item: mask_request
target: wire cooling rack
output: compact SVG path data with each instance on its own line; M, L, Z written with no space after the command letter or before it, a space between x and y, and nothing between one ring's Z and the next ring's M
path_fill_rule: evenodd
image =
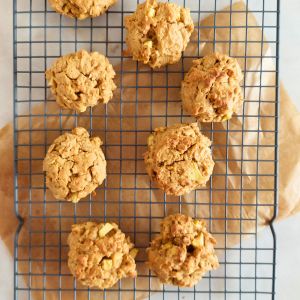
M233 0L173 1L191 8L192 16L197 24L210 14L213 18L213 25L198 25L199 33L193 37L194 52L186 51L180 63L155 71L130 60L122 55L125 45L124 16L135 10L136 1L120 1L104 15L92 20L78 21L69 19L53 12L45 0L14 0L14 77L15 95L14 99L15 183L15 207L20 223L15 239L15 260L14 269L15 299L134 299L140 298L167 299L274 299L275 284L276 238L272 224L276 215L277 197L278 68L279 26L279 0L245 0L245 7L236 11ZM142 157L147 136L156 127L178 122L191 121L181 110L179 94L180 82L186 69L185 62L201 55L203 42L214 51L221 44L225 45L229 54L235 56L236 45L243 47L243 55L236 55L242 64L245 77L243 84L245 100L242 112L225 125L211 124L201 129L213 140L213 152L216 165L210 184L205 188L196 191L186 198L168 197L151 184L145 172ZM220 260L220 269L207 274L196 287L188 289L165 286L161 288L156 284L155 276L142 266L145 260L144 250L158 231L161 219L169 213L181 211L200 216L207 221L209 229L218 241L217 250ZM66 266L67 249L66 240L72 223L89 220L103 221L108 220L117 222L141 250L138 259L139 277L134 280L123 280L111 289L103 292L82 287L71 276ZM46 189L41 165L47 148L55 137L77 125L85 126L93 135L99 135L104 142L103 148L108 162L108 179L97 191L97 195L81 201L76 205L55 200ZM44 71L56 57L81 49L99 51L106 55L117 68L119 91L114 99L106 106L101 105L81 115L59 109L46 86ZM269 213L263 222L270 228L261 235L257 232L262 222L261 209ZM211 40L203 38L200 30L210 30L214 36ZM229 30L228 40L217 39L220 30ZM233 21L238 14L243 15L244 23L237 26ZM235 30L243 32L243 40L233 40ZM229 25L219 25L217 18L229 18ZM249 60L257 62L258 69L247 68ZM260 29L260 38L251 36L254 29ZM249 24L250 14L255 17L257 25ZM273 81L265 83L264 76L273 76ZM219 17L220 10L227 5L228 9ZM267 42L272 51L263 52ZM254 75L256 79L255 83L246 77ZM249 122L257 125L249 129ZM246 155L252 149L253 157ZM250 52L254 45L257 53ZM254 199L250 204L246 199Z

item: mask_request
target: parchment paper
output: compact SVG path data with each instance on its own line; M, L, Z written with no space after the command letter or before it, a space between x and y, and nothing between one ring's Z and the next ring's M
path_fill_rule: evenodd
M255 41L264 41L262 49L257 42L250 43L245 50L245 29L238 28L246 25L246 13L235 13L230 20L228 13L219 12L216 16L209 16L201 22L201 45L191 42L186 52L195 56L207 54L215 50L229 54L228 40L230 35L233 42L229 55L240 57L239 62L242 68L247 64L247 71L244 84L251 87L246 89L243 113L233 118L230 122L212 125L215 132L211 135L211 125L202 125L202 131L213 140L213 156L217 164L209 187L181 198L179 202L177 197L167 197L151 183L145 173L142 154L145 150L146 138L154 127L184 121L194 121L186 116L179 118L181 107L178 85L182 79L181 68L188 70L192 59L186 59L183 63L168 67L169 75L156 71L149 74L148 67L139 65L140 73L136 73L137 64L130 60L123 65L124 76L118 79L125 87L122 92L123 105L119 104L120 90L106 108L100 105L93 112L93 122L89 119L90 113L80 115L76 122L74 116L57 117L58 109L54 101L46 101L45 105L33 107L31 112L32 118L18 118L17 123L19 131L15 141L19 144L18 151L17 177L19 189L16 194L18 204L18 214L25 220L19 236L18 271L25 274L23 278L25 284L37 289L45 287L47 299L57 299L59 286L69 291L61 291L62 299L74 299L74 281L66 267L67 251L66 238L73 223L91 219L99 222L104 220L101 216L106 215L109 220L118 222L122 230L128 233L140 250L138 257L138 276L135 287L133 280L122 280L120 288L129 290L122 293L123 299L132 299L134 294L130 290L136 287L136 298L146 298L148 287L155 291L161 287L155 277L148 280L148 271L144 265L145 251L151 237L158 232L160 219L165 215L179 211L210 220L207 225L218 241L218 248L228 247L240 241L240 231L243 238L268 224L274 213L274 176L274 136L275 88L256 88L260 81L263 86L275 85L274 73L266 72L260 73L261 67L265 70L274 70L274 61L270 58L270 48L260 30L253 15L248 14L248 39ZM67 131L76 125L85 127L102 138L108 165L108 177L105 184L106 189L100 187L92 198L83 200L75 206L71 203L56 201L48 190L44 194L44 177L42 171L42 160L48 145L60 134L60 125ZM300 115L282 87L281 89L280 133L279 140L281 162L279 173L279 208L277 221L300 211L299 187L300 159L298 152L300 145ZM0 234L13 255L12 242L18 223L14 213L13 138L12 123L0 130L1 186ZM77 284L77 299L87 299L87 289ZM118 284L116 290L107 292L107 299L118 298ZM232 11L245 11L244 4L238 3L233 6ZM31 291L33 299L41 299L42 291ZM101 291L92 291L91 300L103 295ZM33 259L31 266L31 278L29 278L29 258ZM219 44L213 49L214 34ZM222 28L231 25L233 30ZM28 132L30 121L33 130ZM196 30L193 39L198 40ZM214 23L219 26L214 32ZM244 60L245 55L253 57ZM165 83L169 85L169 89L164 88ZM119 133L121 125L124 131ZM43 277L43 273L52 275ZM28 147L29 142L34 146ZM62 274L60 281L58 274ZM140 86L138 90L133 87Z

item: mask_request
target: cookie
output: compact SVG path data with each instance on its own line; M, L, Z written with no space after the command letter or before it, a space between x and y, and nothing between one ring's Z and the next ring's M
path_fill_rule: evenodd
M136 12L125 18L125 26L127 30L127 34L126 41L129 55L133 56L133 59L143 62L153 68L157 68L169 64L173 64L179 61L183 52L186 48L192 33L194 29L194 25L188 9L181 7L174 3L161 3L154 0L147 0L145 3L138 5Z
M43 171L46 172L46 184L56 199L62 199L76 203L77 202L91 193L103 182L106 177L106 161L103 153L100 147L102 143L99 137L90 138L88 132L83 128L77 127L70 133L65 133L57 138L49 148L43 163Z
M93 52L89 53L82 49L81 51L58 58L46 72L46 77L52 93L55 95L57 103L63 108L75 110L80 113L86 111L87 107L92 107L100 103L106 103L113 98L113 91L117 88L113 80L115 76L115 71L107 58L103 55L97 52Z
M88 222L80 224L76 224L72 226L72 230L68 237L69 252L68 253L68 266L73 276L84 285L90 287L96 287L100 289L109 288L113 286L116 282L122 278L137 276L135 260L134 259L137 254L137 249L135 249L129 238L121 231L115 223L103 223L99 224L92 222Z
M181 93L183 108L186 112L195 117L201 122L219 122L229 120L234 113L238 112L243 102L243 98L240 83L243 78L242 72L237 60L226 55L215 53L199 59L194 60L191 68L184 78L181 89Z
M208 271L218 268L219 264L214 248L216 241L207 230L204 221L198 220L182 214L175 214L165 218L161 224L160 235L153 240L150 246L147 250L149 268L158 276L162 283L171 284L182 287L190 287L196 284L203 276Z
M144 158L146 166L146 170L149 175L166 194L179 196L187 193L206 184L212 173L214 165L210 149L211 141L200 132L196 122L191 124L178 124L168 127L162 127L155 129L154 133L148 137L148 151L144 154Z
M116 3L117 0L49 0L50 4L55 11L66 16L74 18L83 19L96 17L101 15L107 11L109 7Z

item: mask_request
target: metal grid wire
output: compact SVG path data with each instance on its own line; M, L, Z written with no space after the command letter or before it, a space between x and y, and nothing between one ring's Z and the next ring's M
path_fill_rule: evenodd
M246 15L245 25L236 28L229 26L230 35L227 41L217 41L218 30L227 29L217 26L216 20L213 27L214 41L203 41L215 49L219 43L227 44L229 54L234 56L233 49L237 42L244 45L244 72L245 78L254 70L247 70L247 60L252 59L262 62L265 34L274 54L264 54L264 59L272 60L275 67L261 65L256 71L259 84L254 86L245 80L243 85L245 96L248 90L258 90L250 98L246 98L242 112L233 118L241 118L244 124L250 119L258 125L252 131L242 126L234 129L229 121L224 128L214 124L202 128L204 133L213 140L213 151L216 164L225 163L225 171L216 168L209 185L205 188L195 191L190 200L183 201L180 197L167 197L151 184L145 172L142 157L147 136L156 126L192 120L181 111L179 95L180 83L175 77L183 78L185 61L199 56L201 52L198 34L193 42L198 47L195 55L184 54L181 63L154 71L133 61L129 70L126 65L127 58L122 55L125 45L124 17L135 10L137 2L121 0L104 15L93 20L77 21L63 17L53 11L45 0L14 0L14 52L15 96L14 101L15 133L15 206L20 225L15 240L15 299L127 299L136 298L140 295L154 299L274 299L275 289L275 268L276 238L271 221L276 217L277 181L278 74L279 0L245 0L245 11L227 10L231 20L237 13ZM155 277L148 270L140 272L139 277L124 286L123 280L115 287L102 293L79 286L66 268L67 238L72 223L89 220L103 221L108 220L117 222L129 235L142 252L158 231L158 225L162 218L170 212L188 211L205 219L212 234L224 241L217 248L220 260L220 270L208 273L196 287L188 289L165 286L161 290L151 284ZM94 135L100 136L104 142L103 148L108 162L108 176L106 181L97 191L97 196L83 200L76 205L55 200L46 189L44 177L41 167L46 150L56 136L78 125L84 126ZM54 59L82 48L99 51L107 56L117 68L119 93L107 106L100 106L80 115L59 109L46 86L44 72ZM233 0L221 1L215 0L183 1L173 1L189 8L196 23L211 13L215 19L224 3L233 7ZM270 230L264 233L263 239L258 237L258 212L263 207L271 210ZM250 12L257 18L257 26L263 33L260 41L252 40L248 19ZM254 215L245 216L242 212L247 207L246 198L250 194L255 198ZM245 38L239 42L231 40L232 30L244 30ZM248 54L248 46L256 42L260 55ZM252 146L255 150L255 159L244 157L243 152ZM266 74L273 74L275 79L272 84L266 85L262 81ZM260 130L260 123L273 119L273 126L265 130ZM236 205L240 213L238 217L229 216L229 210ZM272 142L267 145L261 144L260 135L267 135ZM232 178L238 179L240 188L231 188L229 183ZM213 228L214 221L224 222L223 231ZM230 164L238 164L240 172L229 172ZM231 136L239 136L238 143L234 145L228 142ZM240 159L232 158L232 149L239 149ZM257 105L256 113L248 113L248 105ZM244 224L252 224L253 231L243 232ZM244 184L249 177L253 178L254 186L248 187ZM261 97L265 89L272 91L268 99ZM257 134L251 145L247 143L248 135ZM138 257L138 265L142 265L146 257L142 255ZM223 149L224 156L217 156L219 147ZM269 107L262 116L260 108L264 106ZM229 237L234 237L238 243L229 243ZM269 185L259 188L262 180ZM222 186L215 185L215 180L222 181ZM264 203L263 199L269 197L273 200ZM231 196L239 200L231 204ZM245 169L254 171L244 175ZM219 215L214 214L215 209L219 211Z

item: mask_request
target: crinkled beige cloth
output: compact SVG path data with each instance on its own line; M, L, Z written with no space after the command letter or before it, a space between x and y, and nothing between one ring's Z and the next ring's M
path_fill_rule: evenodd
M59 112L55 102L47 101L47 117L41 116L32 118L32 128L36 131L28 132L28 118L18 118L19 132L16 139L19 144L28 144L30 137L34 147L19 146L18 154L19 161L17 167L19 189L16 196L19 203L18 212L25 222L17 242L25 247L19 247L18 254L19 261L18 270L25 274L29 271L28 257L33 257L31 283L31 288L47 288L47 299L57 299L59 293L52 289L62 288L61 295L63 300L74 299L73 280L66 266L67 255L66 238L76 215L76 222L84 221L91 214L93 220L102 221L104 213L110 221L118 222L122 230L127 232L140 250L138 267L139 275L134 286L133 280L123 280L121 287L129 290L121 295L126 299L132 299L134 287L138 298L148 297L144 290L161 288L155 277L149 282L147 269L144 265L145 249L149 242L149 232L156 233L162 216L180 210L193 216L212 219L208 224L218 243L218 248L222 248L226 239L227 248L239 241L240 229L243 238L268 224L274 213L274 169L275 117L275 88L262 88L261 93L257 87L246 88L244 108L244 115L234 117L230 122L214 125L215 133L211 136L209 124L202 130L213 140L213 154L216 164L211 182L211 191L208 187L182 198L179 206L177 197L165 197L159 189L149 190L150 181L145 172L142 154L145 150L146 138L154 127L161 125L169 124L181 121L181 103L179 97L179 89L182 73L168 73L168 84L176 88L162 88L166 83L166 74L157 72L150 73L148 67L141 66L138 74L128 72L123 76L122 107L119 102L120 91L116 93L114 101L108 103L106 118L104 105L99 105L93 112L93 135L99 135L103 141L108 165L108 177L105 184L108 189L101 188L97 190L97 195L78 203L75 210L74 204L55 200L48 191L44 194L44 177L42 173L42 160L46 151L45 142L49 144L61 133L60 124L65 129L71 129L75 125L73 117L59 117L48 115ZM300 114L281 87L280 131L279 140L281 162L279 172L279 203L278 220L298 212L300 208L299 178L300 174ZM13 138L12 124L8 125L0 131L1 184L0 234L13 254L13 239L18 223L14 213ZM242 69L247 62L246 86L259 84L261 64L264 70L274 70L273 60L265 57L271 54L267 42L261 50L260 43L248 43L247 56L259 56L262 50L263 59L257 58L239 59ZM212 43L214 35L212 15L201 22L200 36L202 41L198 50L198 43L190 43L186 53L195 55L213 52ZM232 14L231 25L231 37L233 41L230 54L243 57L245 53L244 39L246 30L235 26L245 26L246 13ZM258 42L262 39L261 30L255 26L248 29L248 38ZM229 14L219 12L216 17L216 25L230 26ZM229 28L219 28L215 31L217 40L229 41ZM274 72L263 72L261 80L266 86L275 84ZM92 128L86 112L78 118L78 125ZM77 284L77 300L86 299L88 290ZM130 60L123 65L123 71L136 71L136 63ZM228 43L217 43L216 50L228 53ZM255 17L248 13L248 25L256 25ZM118 292L108 291L107 299L118 298ZM44 113L44 106L36 106L32 113ZM41 299L41 291L32 291L33 299ZM232 10L243 11L244 5L238 2ZM169 71L181 70L181 64L168 67ZM42 276L43 272L62 275L60 283L59 276ZM186 59L183 66L185 70L189 68L191 61ZM29 284L29 276L23 275L24 283ZM103 293L94 291L91 300ZM44 125L51 130L45 135ZM133 87L137 84L145 87L137 89ZM239 147L242 141L242 128L244 148ZM191 121L192 119L184 117L182 121ZM120 134L119 130L121 125L124 131ZM260 160L258 166L256 162L257 155ZM197 31L193 39L197 41ZM265 146L257 148L258 143ZM27 247L31 243L32 251ZM33 218L28 218L30 211ZM32 161L25 160L31 156ZM147 101L152 96L152 102ZM229 175L226 180L226 170ZM29 229L33 232L30 236Z

